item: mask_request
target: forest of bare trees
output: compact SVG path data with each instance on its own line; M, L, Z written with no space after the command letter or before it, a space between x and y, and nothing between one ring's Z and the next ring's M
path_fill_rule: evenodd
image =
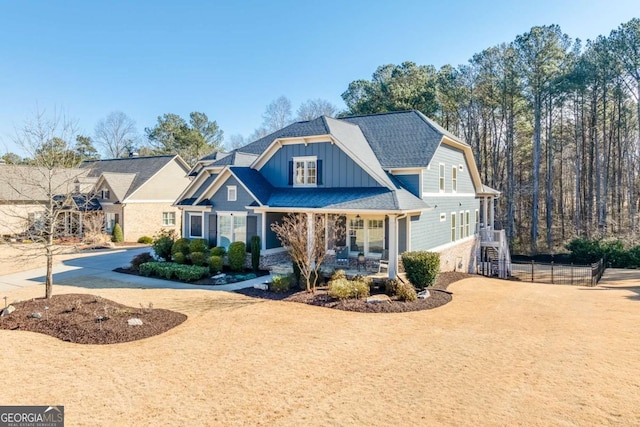
M534 27L511 42L488 48L477 54L466 65L436 67L409 63L379 66L371 80L353 81L343 96L348 108L345 114L363 114L414 108L437 120L446 128L461 137L473 147L483 182L503 192L497 207L497 217L518 252L554 252L573 237L597 238L613 236L637 245L640 228L640 19L634 18L606 35L585 43L570 38L556 25Z

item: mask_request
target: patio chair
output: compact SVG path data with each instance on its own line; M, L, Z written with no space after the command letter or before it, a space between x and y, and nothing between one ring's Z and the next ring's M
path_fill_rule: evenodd
M349 257L348 259L349 252L349 248L347 247L343 247L341 248L337 248L336 251L336 265L344 265L348 267L349 263Z
M378 262L378 273L382 272L383 267L388 273L389 269L389 255L388 250L383 250L382 256Z

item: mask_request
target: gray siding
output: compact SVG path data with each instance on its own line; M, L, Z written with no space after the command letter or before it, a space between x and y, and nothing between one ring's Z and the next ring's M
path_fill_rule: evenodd
M418 217L411 217L411 250L429 250L445 244L451 243L451 213L456 212L456 240L460 240L459 231L459 211L469 211L470 220L469 235L475 234L475 210L479 208L479 201L473 197L442 197L440 198L430 198L429 202L432 206L436 206L434 209L424 212ZM439 216L444 213L445 219L442 223Z
M439 163L445 164L445 193L452 193L452 169L454 165L458 168L457 177L457 193L474 193L475 191L469 170L469 166L466 161L463 151L444 144L441 144L436 151L430 163L430 167L424 171L423 178L423 191L427 193L435 193L439 192ZM458 170L459 165L463 165L463 171Z
M406 175L394 175L394 177L400 181L403 187L418 197L422 198L422 194L420 192L420 174L408 174Z
M234 177L229 177L220 187L219 189L210 199L213 204L213 209L216 211L246 211L245 207L256 201L253 198ZM227 185L235 185L237 189L237 201L227 201Z
M326 188L333 187L379 187L380 185L366 172L339 148L335 145L328 142L322 143L287 145L280 148L267 162L260 171L267 180L275 187L289 187L289 163L293 157L316 156L318 160L322 160L322 185L317 186Z
M398 221L398 253L402 253L407 251L406 226L407 228L407 218L403 218Z

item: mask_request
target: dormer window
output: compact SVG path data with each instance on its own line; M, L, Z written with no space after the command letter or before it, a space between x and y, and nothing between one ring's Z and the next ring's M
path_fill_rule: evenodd
M317 164L317 157L293 157L293 186L316 186L317 184L318 169Z

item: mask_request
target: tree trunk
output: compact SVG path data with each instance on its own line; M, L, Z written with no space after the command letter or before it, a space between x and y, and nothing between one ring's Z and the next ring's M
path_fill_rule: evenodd
M532 255L537 253L538 225L539 206L540 162L541 140L541 106L542 102L540 94L536 94L534 105L534 124L533 147L533 185L531 225L531 243L530 241Z

